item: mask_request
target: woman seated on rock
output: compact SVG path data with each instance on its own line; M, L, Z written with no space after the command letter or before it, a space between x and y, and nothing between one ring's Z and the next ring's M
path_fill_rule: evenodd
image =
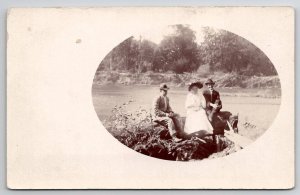
M186 121L185 122L184 132L189 135L192 136L194 135L198 137L202 137L213 134L213 128L207 117L205 109L206 107L206 101L204 97L201 93L198 92L203 86L201 82L195 82L190 84L188 88L189 92L187 96L185 104L185 108L187 109Z

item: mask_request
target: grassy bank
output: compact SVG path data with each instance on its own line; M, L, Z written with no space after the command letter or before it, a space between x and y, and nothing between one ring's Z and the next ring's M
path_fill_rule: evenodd
M98 71L95 76L94 80L94 84L101 85L117 84L128 85L158 85L161 83L166 83L171 86L175 86L180 87L186 86L191 82L195 81L199 81L204 82L208 78L213 79L216 83L216 87L219 88L269 88L271 89L276 88L280 89L280 82L278 76L265 76L261 77L255 76L248 76L240 75L233 73L220 73L208 74L202 75L198 73L186 73L182 74L168 73L159 73L149 72L137 74L128 73L124 73L103 71Z

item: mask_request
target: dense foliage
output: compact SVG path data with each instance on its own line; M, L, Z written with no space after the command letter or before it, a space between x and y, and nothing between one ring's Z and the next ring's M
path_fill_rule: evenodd
M227 31L223 30L215 30L208 27L202 28L203 39L200 43L196 41L196 32L192 30L189 26L181 25L173 25L174 33L165 37L159 44L152 42L141 37L137 39L131 37L124 41L112 50L104 59L100 64L98 71L112 71L138 73L150 71L157 72L173 72L179 74L186 72L215 72L213 71L236 73L249 76L264 76L277 75L275 68L265 54L255 46L243 38Z
M162 126L157 126L153 123L151 113L144 109L140 108L133 112L129 112L126 106L132 102L127 102L120 106L115 106L110 117L103 123L110 133L123 144L136 151L149 156L162 159L169 160L185 161L192 160L225 156L235 151L234 144L225 137L220 138L219 148L219 152L216 153L216 146L211 136L202 139L195 137L177 142L171 138L166 128Z

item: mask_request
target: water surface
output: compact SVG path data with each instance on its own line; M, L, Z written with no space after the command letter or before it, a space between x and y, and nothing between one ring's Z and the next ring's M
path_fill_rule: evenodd
M223 104L223 110L232 112L234 114L239 114L239 127L242 131L240 133L254 139L261 135L271 124L274 120L279 110L281 99L279 98L272 98L256 97L257 91L256 89L217 89L220 93ZM127 110L133 111L139 108L140 106L150 111L152 104L153 98L159 94L158 86L107 86L93 85L93 89L92 91L95 110L100 120L103 120L110 116L112 108L116 105L120 105L130 100L135 101L128 105ZM173 110L182 116L186 115L184 104L187 92L187 88L172 88L169 92L170 103ZM247 122L253 124L252 128L244 128L243 124ZM238 95L242 94L242 96Z

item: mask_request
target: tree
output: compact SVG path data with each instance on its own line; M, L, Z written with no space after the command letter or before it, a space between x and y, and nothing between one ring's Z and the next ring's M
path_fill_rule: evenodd
M204 35L204 40L201 44L199 49L203 60L210 65L211 71L236 72L235 73L247 75L276 75L277 73L274 67L270 61L264 53L251 43L243 38L239 36L224 30L215 30L207 27L203 29Z
M162 70L165 71L171 70L177 73L189 72L193 71L197 69L199 65L198 56L198 48L197 46L195 32L187 26L181 25L175 25L174 27L175 31L174 34L167 36L163 39L159 45L157 56L155 63L155 67L161 67Z
M186 72L194 72L198 70L200 66L206 66L206 70L212 73L216 71L227 72L232 72L250 76L255 75L259 76L264 75L276 75L277 73L271 62L261 50L245 39L239 36L224 30L217 30L208 27L202 28L202 33L204 37L203 41L199 45L196 41L196 34L188 25L173 25L174 33L164 37L162 41L158 44L152 42L141 37L136 38L132 37L128 38L113 49L103 60L100 64L98 70L123 71L138 73L147 71L164 72L171 71L180 74Z

